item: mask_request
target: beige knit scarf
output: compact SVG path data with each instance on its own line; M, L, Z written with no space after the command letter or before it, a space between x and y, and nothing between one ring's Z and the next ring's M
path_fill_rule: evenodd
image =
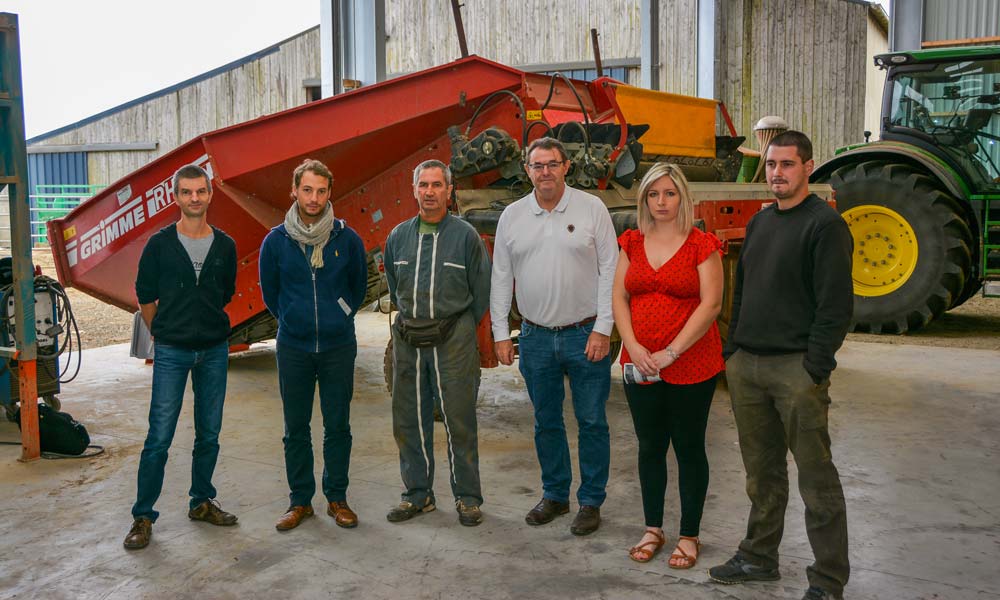
M328 202L318 220L311 225L306 225L302 222L299 212L297 203L293 203L286 215L284 223L287 233L296 241L305 253L305 246L312 246L313 250L310 263L313 268L320 268L324 267L323 250L328 241L334 225L334 216L331 203Z

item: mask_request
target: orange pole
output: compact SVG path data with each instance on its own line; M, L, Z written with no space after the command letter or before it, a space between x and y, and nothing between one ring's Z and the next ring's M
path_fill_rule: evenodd
M36 360L18 360L19 379L20 413L22 440L22 451L21 462L27 462L36 460L40 458L40 445L39 422L37 404L37 365Z

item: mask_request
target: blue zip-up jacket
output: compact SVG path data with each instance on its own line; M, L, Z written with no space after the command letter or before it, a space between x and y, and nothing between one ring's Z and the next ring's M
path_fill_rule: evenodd
M343 220L337 219L323 252L324 266L319 269L311 268L308 256L299 244L290 237L283 224L272 229L262 243L259 259L260 286L265 304L278 321L277 343L305 352L324 352L355 341L354 316L365 298L367 283L367 260L362 239Z

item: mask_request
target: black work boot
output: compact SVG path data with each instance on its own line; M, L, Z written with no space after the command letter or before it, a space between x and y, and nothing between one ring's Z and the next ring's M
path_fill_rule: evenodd
M716 582L726 584L735 584L753 581L772 581L780 579L780 574L777 568L769 569L755 565L747 560L742 553L738 553L723 565L716 566L709 569L709 577Z
M591 534L599 528L601 521L600 512L600 508L596 506L584 505L580 508L572 524L570 529L573 534L579 536Z
M816 586L810 586L805 593L802 600L843 600L843 596L839 594L835 594Z
M569 502L559 502L544 498L526 514L525 520L527 524L534 526L545 524L550 522L558 516L569 513Z

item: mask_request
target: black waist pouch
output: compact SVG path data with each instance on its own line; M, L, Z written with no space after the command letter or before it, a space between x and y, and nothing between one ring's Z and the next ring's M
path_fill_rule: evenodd
M403 339L411 346L421 348L437 346L445 341L450 335L461 314L454 315L445 319L406 318L400 313L395 322Z

